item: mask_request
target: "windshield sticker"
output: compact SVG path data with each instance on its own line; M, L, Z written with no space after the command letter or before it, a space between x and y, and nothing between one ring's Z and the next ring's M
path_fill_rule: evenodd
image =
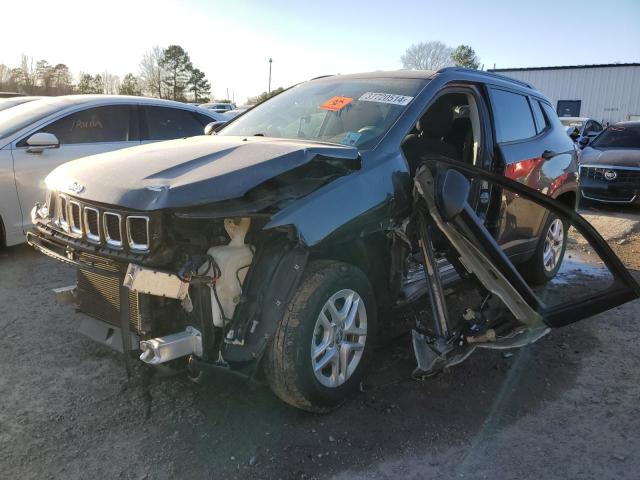
M393 94L370 92L366 92L357 100L361 101L365 101L390 104L404 106L408 105L414 97Z
M344 138L342 139L341 144L352 146L356 145L357 141L358 141L362 134L361 133L353 132L347 132Z
M338 111L345 107L353 101L353 98L338 96L334 96L321 105L320 108L325 110L334 111Z

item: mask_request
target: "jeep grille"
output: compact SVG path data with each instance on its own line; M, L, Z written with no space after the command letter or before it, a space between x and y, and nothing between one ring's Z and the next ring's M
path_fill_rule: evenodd
M114 249L125 249L135 253L144 253L149 251L150 247L151 229L149 216L138 214L134 212L114 211L110 208L105 208L86 204L82 201L62 194L51 193L47 195L49 216L56 228L69 236L85 240L90 243L104 245Z

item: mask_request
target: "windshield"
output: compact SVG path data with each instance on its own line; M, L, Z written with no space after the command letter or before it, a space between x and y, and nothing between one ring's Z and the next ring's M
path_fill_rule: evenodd
M620 124L611 126L601 133L590 145L591 146L597 148L627 148L640 149L640 123L635 124L626 125Z
M217 135L260 136L310 140L355 146L362 149L372 148L394 123L402 112L425 84L426 80L387 78L357 79L345 79L338 76L304 83L283 92L251 110L221 130Z
M49 99L38 100L18 105L0 112L0 140L10 136L31 124L57 111L67 107L68 103L53 98Z

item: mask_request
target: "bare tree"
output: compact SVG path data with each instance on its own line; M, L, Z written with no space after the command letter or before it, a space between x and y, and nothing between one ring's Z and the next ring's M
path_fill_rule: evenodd
M454 49L439 41L430 41L411 45L401 57L403 68L418 70L437 70L454 64L451 57Z
M34 94L36 89L37 72L32 58L22 55L21 60L20 67L14 68L10 71L11 75L10 83L12 83L19 92L30 94Z
M140 78L141 86L145 93L153 97L164 98L163 84L164 70L162 66L163 51L160 47L155 46L145 54L139 66L140 70Z
M8 90L8 88L11 78L11 70L8 66L4 64L0 64L0 90Z
M121 81L119 76L112 74L105 70L102 75L102 78L104 86L104 94L113 95L118 94Z

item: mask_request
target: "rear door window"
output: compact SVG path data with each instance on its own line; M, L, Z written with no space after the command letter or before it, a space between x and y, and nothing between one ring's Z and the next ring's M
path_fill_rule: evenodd
M540 133L546 129L548 125L544 115L543 115L540 103L536 100L532 99L531 105L535 120L537 133Z
M44 127L39 131L54 134L58 139L61 145L70 144L101 143L138 141L136 131L132 132L130 128L133 108L127 105L117 105L92 108L70 114Z
M143 107L146 129L146 134L143 139L146 140L167 140L202 135L204 126L200 119L193 113L187 110L176 108L149 106Z
M503 90L495 89L491 89L491 101L494 117L496 132L496 139L498 143L502 143L527 139L536 135L536 129L530 106L526 96Z

